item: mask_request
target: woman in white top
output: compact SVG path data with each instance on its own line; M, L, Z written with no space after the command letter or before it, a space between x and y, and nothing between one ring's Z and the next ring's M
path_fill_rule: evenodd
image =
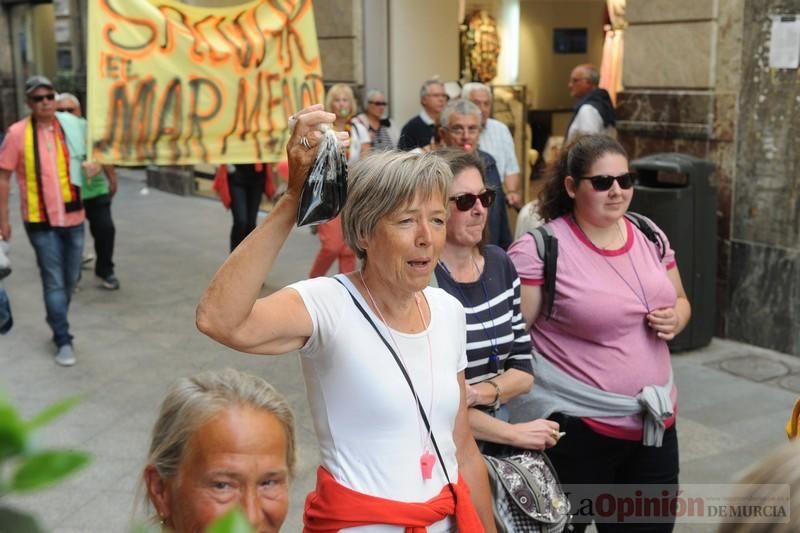
M465 400L464 369L466 365L463 307L451 296L427 285L445 241L449 169L437 155L388 152L373 155L351 167L348 198L342 217L346 241L363 261L363 270L346 275L305 280L259 299L262 281L267 277L293 225L303 182L317 150L302 147L308 142L314 149L320 140L319 124L333 122L334 115L314 106L300 112L288 149L290 172L288 190L269 215L228 258L212 280L197 310L197 328L225 345L244 352L266 355L300 351L310 407L322 454L316 489L307 499L304 519L306 532L341 531L400 533L406 528L427 528L428 533L495 531L485 467L470 431ZM420 401L416 400L402 371L406 371Z

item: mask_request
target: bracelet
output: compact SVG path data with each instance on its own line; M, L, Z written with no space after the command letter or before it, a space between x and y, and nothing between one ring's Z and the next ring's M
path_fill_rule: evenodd
M500 409L501 404L500 400L501 392L499 385L495 381L491 380L487 380L486 382L494 386L495 390L495 396L494 400L490 405L494 411Z

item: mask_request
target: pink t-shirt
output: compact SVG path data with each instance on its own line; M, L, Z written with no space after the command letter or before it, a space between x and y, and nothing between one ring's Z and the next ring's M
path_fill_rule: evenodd
M627 239L624 247L614 250L602 250L593 245L576 224L571 216L563 216L551 222L550 227L558 240L558 254L554 304L551 319L546 319L544 308L531 328L531 337L536 350L569 376L607 392L636 396L646 385L665 385L669 380L671 369L670 353L667 346L646 323L647 307L652 310L674 306L677 299L676 290L667 275L667 270L676 267L675 256L665 235L659 230L666 244L666 253L662 260L656 245L626 219ZM526 233L507 250L524 285L543 285L543 264L538 255L533 237ZM642 416L635 416L583 419L595 431L612 437L636 440L642 439ZM673 386L671 397L675 407L678 390ZM666 421L669 428L674 421L674 416Z
M66 212L57 170L57 162L55 148L55 135L54 126L37 126L38 143L39 147L41 176L45 207L50 225L54 227L69 227L81 224L84 220L84 210ZM25 132L29 118L10 125L0 150L0 169L8 170L15 173L20 192L20 201L23 220L28 221L27 190L24 149L25 141Z

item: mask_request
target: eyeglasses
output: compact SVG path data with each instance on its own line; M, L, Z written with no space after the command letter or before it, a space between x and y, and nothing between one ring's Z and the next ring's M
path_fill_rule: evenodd
M480 127L476 126L472 126L466 127L458 125L458 126L444 128L456 135L462 135L465 133L469 133L471 136L480 132Z
M458 210L461 211L466 211L472 208L479 199L483 207L488 209L494 202L496 198L496 193L493 189L488 189L479 194L467 193L452 197L449 198L450 201L454 201Z
M630 189L634 184L636 180L636 174L632 172L628 172L619 176L601 175L578 178L591 181L592 186L595 191L608 191L613 185L614 181L616 181L621 189Z
M373 101L368 101L368 104L370 104L383 107L387 105L387 102Z
M46 99L46 100L53 101L55 100L55 94L53 93L49 93L51 94L32 96L30 97L32 101L36 103L40 103Z
M60 112L74 113L76 110L76 108L74 107L68 107L64 108L58 108L57 111Z

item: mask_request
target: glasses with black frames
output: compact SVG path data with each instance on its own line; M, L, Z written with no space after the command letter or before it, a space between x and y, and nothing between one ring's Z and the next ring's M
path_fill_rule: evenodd
M44 101L45 100L54 101L55 99L55 95L54 93L50 93L50 94L31 96L31 100L35 103L40 103Z
M467 211L473 207L479 199L484 208L489 208L494 202L496 198L496 192L491 189L487 189L480 194L466 193L451 197L448 199L455 202L456 206L459 211Z
M627 190L634 186L637 177L635 172L629 172L618 176L602 175L590 176L578 178L578 180L587 180L591 182L592 186L595 191L608 191L613 185L614 181L616 181L621 189Z

